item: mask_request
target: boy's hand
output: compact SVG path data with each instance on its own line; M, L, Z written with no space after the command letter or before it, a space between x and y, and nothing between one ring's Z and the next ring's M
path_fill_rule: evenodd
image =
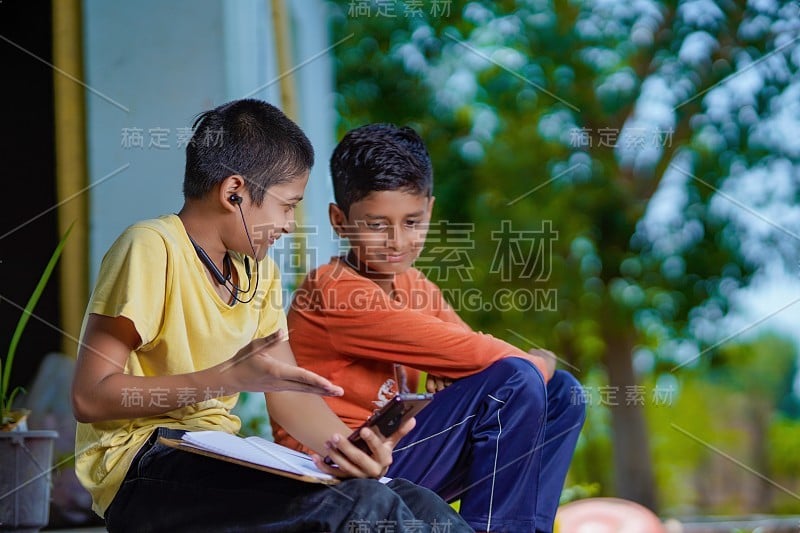
M557 359L554 353L548 350L533 348L528 351L528 353L544 363L546 373L545 380L549 380L554 374L556 367Z
M334 385L326 379L312 372L279 360L270 355L269 350L287 341L286 332L279 330L269 336L251 341L232 358L219 366L220 372L225 375L226 381L234 392L266 392L289 391L305 392L328 396L340 396L344 393L342 388Z
M336 466L331 466L325 463L322 457L316 454L311 455L315 464L322 471L340 478L380 478L386 473L392 462L392 451L399 440L413 429L416 423L415 418L410 418L404 423L389 437L383 437L379 432L366 428L361 428L360 435L368 445L372 452L371 456L363 452L342 435L334 434L326 444L328 455Z
M444 377L435 376L428 373L426 380L426 388L427 392L432 393L438 392L444 389L452 384L454 380Z

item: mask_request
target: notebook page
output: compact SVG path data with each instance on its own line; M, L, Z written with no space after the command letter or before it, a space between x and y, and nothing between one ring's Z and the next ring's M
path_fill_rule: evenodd
M319 474L326 475L326 474L318 470L310 456L304 453L288 448L282 446L257 436L253 436L245 439L258 447L264 447L265 449L271 449L275 448L280 449L282 453L295 456L298 459L296 465L300 467L305 467L311 470L308 474L318 476ZM390 482L393 478L385 477L381 477L378 481L384 484Z
M252 440L242 438L222 431L195 431L184 433L182 440L191 445L201 449L240 460L289 472L300 475L307 475L322 479L332 479L332 476L318 470L309 457L264 439L257 438Z

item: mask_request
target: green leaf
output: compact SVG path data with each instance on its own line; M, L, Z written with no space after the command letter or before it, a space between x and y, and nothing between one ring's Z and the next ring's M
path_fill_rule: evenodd
M20 388L16 387L9 395L9 386L10 376L16 350L23 332L34 309L38 302L62 252L68 237L74 225L74 221L61 238L26 305L14 331L4 362L0 359L0 371L2 375L0 382L0 412L4 413L10 410L13 401Z

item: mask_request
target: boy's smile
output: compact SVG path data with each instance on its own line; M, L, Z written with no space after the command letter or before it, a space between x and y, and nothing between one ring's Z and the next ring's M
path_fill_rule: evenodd
M418 194L397 190L372 192L362 200L352 203L347 217L334 203L330 210L331 222L340 236L349 239L351 247L351 257L360 263L362 272L375 278L384 278L388 280L388 286L383 288L391 290L391 278L396 274L404 272L411 267L423 248L433 205L434 198L423 194Z

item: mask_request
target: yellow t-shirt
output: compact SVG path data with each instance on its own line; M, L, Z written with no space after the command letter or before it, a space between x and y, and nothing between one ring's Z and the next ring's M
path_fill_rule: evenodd
M261 262L258 294L252 302L229 305L217 294L206 275L206 268L198 258L181 221L175 214L138 223L128 228L111 247L103 259L97 282L86 312L114 317L123 316L131 320L140 336L143 344L131 352L125 368L126 373L139 376L173 375L199 371L227 360L250 341L286 327L278 268L269 257ZM240 420L230 412L236 403L238 395L213 398L214 390L187 390L178 391L182 406L158 416L108 421L90 424L78 423L76 439L76 474L93 497L93 509L102 517L117 492L135 455L155 428L160 426L193 430L219 430L234 433L240 429ZM132 405L149 405L162 400L165 390L124 390L119 401ZM247 280L241 255L231 255L241 281Z

